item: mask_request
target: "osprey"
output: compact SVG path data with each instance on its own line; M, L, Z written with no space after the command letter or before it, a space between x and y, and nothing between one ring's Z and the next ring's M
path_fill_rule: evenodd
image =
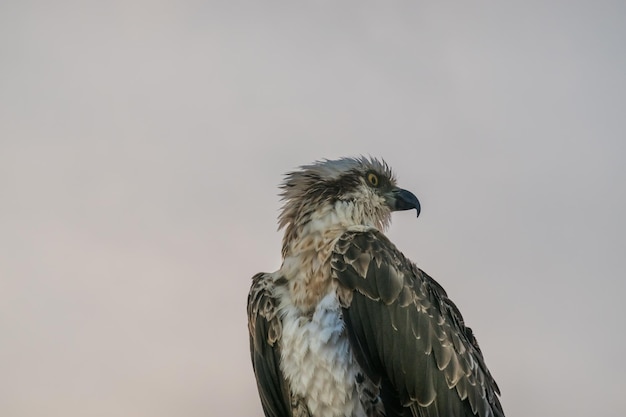
M279 227L285 230L282 246L283 263L277 272L256 274L253 278L247 305L252 363L265 417L455 417L460 416L503 417L498 387L486 366L476 339L457 308L440 285L403 255L383 234L393 211L415 209L419 217L420 205L414 194L398 187L390 169L384 161L362 157L320 161L287 174L282 187L283 208L279 218Z

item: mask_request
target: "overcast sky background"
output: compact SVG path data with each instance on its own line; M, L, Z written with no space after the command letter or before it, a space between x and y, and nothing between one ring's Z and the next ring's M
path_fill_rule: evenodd
M286 171L318 159L362 155L382 156L395 169L400 185L414 192L422 201L422 215L396 213L389 234L403 252L445 287L476 333L488 365L499 384L506 416L622 417L626 406L626 321L624 261L626 242L626 3L619 1L414 2L138 1L7 1L0 2L0 415L8 417L78 417L263 416L249 359L245 303L252 274L279 268L281 233L275 230L280 205L277 187Z

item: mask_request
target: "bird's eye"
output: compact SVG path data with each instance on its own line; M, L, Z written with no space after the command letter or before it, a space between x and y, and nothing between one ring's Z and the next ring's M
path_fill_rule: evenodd
M369 182L373 187L377 187L379 184L379 180L376 174L372 173L370 173L367 175L367 179Z

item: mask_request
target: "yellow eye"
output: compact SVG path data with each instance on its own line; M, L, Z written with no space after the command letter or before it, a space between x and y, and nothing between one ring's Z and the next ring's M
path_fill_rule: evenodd
M376 174L372 173L367 174L367 178L369 182L373 187L377 187L379 184L379 180Z

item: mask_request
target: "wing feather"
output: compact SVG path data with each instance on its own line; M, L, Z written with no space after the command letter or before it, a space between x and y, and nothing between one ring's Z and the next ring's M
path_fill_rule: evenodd
M251 357L263 409L266 417L292 417L292 405L287 384L280 369L280 346L279 342L282 334L282 327L277 312L277 303L272 294L271 288L274 284L269 274L259 273L253 277L253 282L249 293L247 310L248 316Z
M447 417L452 416L505 417L497 395L500 391L486 366L481 352L470 328L466 327L460 312L437 282L404 257L388 239L378 231L346 232L336 244L331 261L333 276L338 282L342 294L349 293L343 299L344 318L349 338L357 360L370 379L383 385L383 392L392 388L394 401L410 409L415 417Z

